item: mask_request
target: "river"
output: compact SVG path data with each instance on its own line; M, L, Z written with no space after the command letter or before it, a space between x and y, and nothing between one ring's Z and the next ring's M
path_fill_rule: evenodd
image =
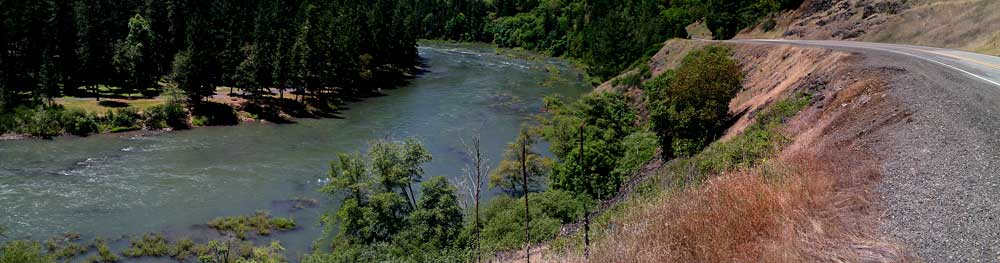
M554 93L573 99L588 91L580 73L559 59L526 60L497 55L493 48L477 45L432 44L418 47L427 71L402 88L385 91L387 95L349 104L339 118L297 120L295 124L244 124L236 126L202 128L158 134L104 134L84 138L65 136L50 140L17 140L0 142L0 224L10 227L8 236L40 240L69 231L80 232L86 241L96 236L110 238L118 249L127 245L126 236L161 231L173 239L184 237L205 238L204 224L215 217L247 214L266 209L276 216L292 216L299 224L298 230L271 236L283 243L291 257L307 252L312 242L320 236L319 215L337 205L336 200L318 193L337 153L364 150L371 139L415 137L422 141L435 159L425 167L427 176L444 175L457 182L467 161L462 154L462 141L481 131L483 150L494 163L498 162L504 145L516 137L519 127L540 111L543 96ZM316 199L319 204L315 207L299 209L288 201L295 198Z

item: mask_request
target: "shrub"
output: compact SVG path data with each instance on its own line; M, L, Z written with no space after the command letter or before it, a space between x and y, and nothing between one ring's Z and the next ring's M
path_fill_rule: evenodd
M50 138L63 134L63 129L61 109L53 108L37 108L24 115L21 124L21 132L29 134L33 136L45 138Z
M276 229L283 231L291 230L297 227L295 221L290 218L276 217L277 218L272 218L270 221L271 226L275 228Z
M54 263L55 261L51 255L45 255L42 250L42 246L38 242L19 240L15 240L0 245L0 263Z
M764 162L766 158L773 155L788 139L777 130L787 119L792 117L811 102L811 96L803 94L797 94L789 98L778 102L770 106L755 117L755 122L741 133L729 140L716 142L710 145L701 152L691 158L679 162L679 166L689 169L686 181L695 183L701 182L706 174L716 174L742 167L743 168L754 167Z
M290 218L284 218L278 217L272 218L268 212L264 211L258 211L251 216L243 215L239 216L215 218L208 223L209 227L216 229L221 234L233 233L240 239L247 239L247 231L255 230L258 235L269 235L272 229L283 231L293 230L296 226L295 222Z
M108 263L113 262L117 262L120 260L119 256L113 253L107 245L105 240L100 238L96 238L93 245L97 250L99 254L91 257L86 261L93 262L104 262Z
M128 107L130 108L123 108L116 110L108 110L104 117L106 121L107 128L105 130L112 132L121 132L141 129L140 120L141 122L141 116L135 108Z
M173 249L162 234L153 234L147 233L140 239L132 239L129 248L125 250L122 254L127 257L141 257L145 256L160 257L169 255Z
M621 77L612 80L612 86L618 86L635 87L640 85L642 79L641 72L637 72L633 71L633 72L628 73Z
M170 251L170 256L176 259L181 262L190 257L194 255L193 250L196 245L191 239L182 239L177 242L172 248L171 253Z
M23 112L23 108L18 108L16 109L0 109L0 134L11 132L16 132L20 125L19 113Z
M99 133L100 129L96 117L86 112L78 110L68 110L63 113L62 117L65 131L71 134L81 136L86 136L95 133Z
M60 259L68 259L84 253L88 250L86 247L80 244L72 242L79 239L79 233L69 232L60 237L54 237L45 241L45 247L48 253L53 256Z
M775 28L777 23L776 23L775 19L771 18L769 18L762 23L762 28L764 32L768 32L774 29Z
M584 97L568 106L553 100L546 100L546 107L553 114L542 120L541 135L550 143L549 149L561 161L554 165L550 180L553 188L571 191L575 193L586 193L595 198L613 196L624 178L612 173L617 165L618 159L624 155L622 139L634 132L637 117L630 107L624 95L617 93L603 93ZM584 162L587 170L581 170L579 144L580 126L585 123L584 134Z
M195 244L189 240L182 240L171 253L174 258L179 261L184 261L187 257L194 256L198 262L255 262L268 263L287 262L280 253L285 249L276 241L272 241L269 246L263 246L257 247L252 243L247 241L233 242L221 242L213 239L206 244Z
M144 113L144 124L147 129L163 129L169 127L175 129L184 129L188 127L187 119L189 118L182 104L176 103L166 103L168 104L158 105L147 109Z
M523 198L513 198L506 196L499 196L488 203L483 211L483 226L481 232L481 245L484 252L521 248L525 239L524 224L525 210ZM583 217L584 207L590 201L585 198L575 196L569 192L557 190L551 190L543 192L529 194L530 205L530 224L531 241L534 243L553 238L558 232L563 224L572 222Z
M191 124L198 126L225 125L234 125L239 123L239 119L234 109L228 105L214 102L204 102L195 106L192 112L194 119Z
M641 131L629 135L624 138L621 143L624 153L622 157L618 159L613 173L622 178L627 178L638 171L645 164L654 157L658 143L658 138L653 132Z
M691 52L683 60L681 65L670 79L666 78L648 86L647 99L650 115L650 119L654 129L660 137L665 157L682 156L689 156L696 153L723 132L727 126L729 118L729 103L741 88L742 73L740 68L730 56L730 49L720 46L711 46Z

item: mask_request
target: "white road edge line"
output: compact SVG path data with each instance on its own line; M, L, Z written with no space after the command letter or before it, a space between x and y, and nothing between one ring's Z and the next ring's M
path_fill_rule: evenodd
M877 47L875 47L864 42L858 42L859 45L837 45L832 43L812 42L799 42L805 44L835 46L846 47L863 48L884 51L905 55L918 58L932 62L958 71L982 80L994 85L1000 88L1000 83L962 69L930 58L908 53ZM765 42L782 43L795 43L798 41L780 40L748 40L751 42Z

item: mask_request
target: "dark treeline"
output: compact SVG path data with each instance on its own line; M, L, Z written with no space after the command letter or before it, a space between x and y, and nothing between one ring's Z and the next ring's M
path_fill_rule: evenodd
M218 86L236 87L254 96L267 92L266 88L289 89L306 96L363 94L392 81L384 74L394 74L415 64L417 38L489 42L505 47L519 47L577 59L585 64L596 82L613 77L672 37L687 37L686 26L696 21L703 21L717 38L729 38L774 11L798 6L802 0L491 0L379 0L375 1L261 0L48 0L28 1L0 0L0 14L4 18L0 24L0 104L11 105L27 101L40 102L65 95L80 96L99 96L98 86L115 87L118 92L128 94L142 92L148 96L157 94L162 84L177 84L194 102L212 94Z
M141 93L150 97L160 92L161 86L175 84L194 102L211 95L219 85L246 90L253 97L269 92L268 88L295 90L303 96L321 97L335 92L346 96L364 94L398 78L385 78L390 74L396 76L416 63L415 1L387 0L364 1L272 0L41 0L30 1L2 0L0 7L0 105L7 106L42 103L61 96L99 96L98 86L114 87L123 94Z
M803 0L494 0L490 1L470 0L421 0L417 10L423 32L427 38L444 38L457 40L491 42L503 47L521 47L526 49L544 51L555 56L565 56L579 60L588 66L588 73L597 81L603 81L618 74L648 53L659 49L661 42L674 37L688 37L685 27L697 21L704 21L718 40L732 38L739 30L753 25L767 15L779 10L798 7Z

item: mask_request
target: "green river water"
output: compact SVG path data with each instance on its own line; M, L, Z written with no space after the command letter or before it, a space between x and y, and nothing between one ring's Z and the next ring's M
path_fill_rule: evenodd
M336 200L318 193L329 171L329 164L339 152L363 150L371 139L415 137L421 139L435 159L425 167L427 176L444 175L457 182L467 161L462 154L462 137L467 140L480 130L485 152L495 164L499 159L504 145L515 137L520 126L540 112L542 97L555 93L572 100L589 90L580 73L563 61L552 59L541 61L516 59L497 55L491 47L470 45L432 44L419 47L419 51L427 70L404 87L387 91L387 95L349 104L338 119L301 119L290 125L252 124L224 127L212 127L158 134L106 134L81 138L68 136L49 140L17 140L0 142L0 223L11 228L7 236L40 240L69 231L81 232L85 240L98 236L109 238L116 249L127 245L127 236L151 232L163 232L171 239L191 237L198 241L213 237L204 225L214 217L246 214L265 209L277 216L292 216L300 226L295 231L273 234L271 238L280 240L292 259L309 251L311 243L320 236L319 215L337 205ZM300 197L316 199L320 205L299 209L289 200Z

